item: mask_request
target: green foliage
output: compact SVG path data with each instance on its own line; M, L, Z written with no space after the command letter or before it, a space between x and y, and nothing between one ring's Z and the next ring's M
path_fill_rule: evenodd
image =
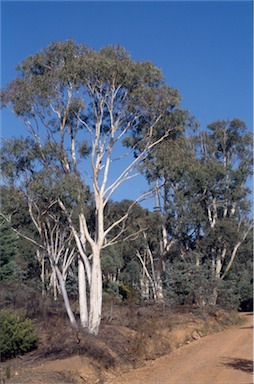
M6 220L2 219L2 224L0 232L0 279L1 283L0 302L0 307L10 305L16 308L27 307L32 294L40 289L40 281L39 283L40 274L38 262L36 258L36 250L35 246L16 234ZM12 187L8 188L1 185L1 212L7 217L12 216L12 225L16 228L21 229L27 235L33 233L33 225L26 208L24 199L22 194L20 194L16 188Z
M130 260L122 271L121 276L122 281L123 281L128 284L132 284L134 285L138 283L139 283L140 277L140 273L141 269L140 264L137 260Z
M211 264L209 258L205 258L200 254L189 251L187 258L179 260L175 255L172 261L166 262L166 272L164 282L164 291L167 302L171 305L180 304L195 304L201 307L211 305L214 292L218 295L217 304L226 309L241 310L252 310L253 306L253 276L252 243L252 237L250 233L238 255L232 268L224 280L216 278L212 271ZM197 259L201 262L197 266Z
M127 300L131 300L135 297L135 293L133 287L122 283L111 281L105 281L103 284L103 298L112 302L112 300L117 302Z
M12 231L7 223L3 223L1 227L0 234L0 282L7 282L15 278L17 272L18 266L17 268L16 260L18 253L17 247L18 239L17 235Z
M170 305L190 305L195 304L201 307L205 306L209 304L213 295L214 289L218 288L218 281L212 277L208 263L204 263L199 265L195 265L195 258L191 255L187 260L176 260L172 263L168 262L166 266L165 283L164 281L165 289L165 295L167 300Z
M129 301L135 297L135 292L132 286L130 286L123 284L119 284L119 293L122 297L122 300L129 300Z
M16 265L15 261L10 261L9 263L5 264L1 267L0 268L0 281L3 282L8 282L16 278L18 268L17 263Z
M102 253L101 263L102 267L102 271L105 276L109 279L112 276L117 276L119 270L122 268L123 264L123 260L121 256L120 250L118 245L114 245L109 248L106 248Z
M122 300L122 296L119 291L119 283L112 281L107 281L103 283L103 295L104 299L108 299L113 300L120 301Z
M66 288L69 298L76 300L78 297L78 284L77 273L73 274L69 274L67 275L66 284Z
M24 311L14 311L10 309L0 310L0 347L1 359L4 360L14 357L17 355L25 353L35 348L37 344L37 340L36 329L34 322L30 319L26 318L26 315Z
M223 298L226 305L228 300L227 290L229 286L234 295L238 300L235 305L236 308L245 311L251 311L253 308L253 229L249 234L244 242L240 248L237 256L231 270L225 280L225 290L223 294L224 295L220 295L219 300L221 303Z
M225 309L230 310L238 310L240 305L241 297L240 291L240 287L237 280L238 280L236 276L231 275L231 278L228 279L220 282L219 296L218 297L217 304Z
M237 309L248 310L252 310L251 305L253 298L253 262L249 262L244 266L242 266L242 270L238 273L233 269L223 283L218 300L218 303L222 305L226 308L233 309Z
M18 237L13 232L10 228L10 227L7 223L3 222L1 226L0 239L0 248L1 256L0 265L6 264L7 263L12 259L14 258L17 252L17 241Z

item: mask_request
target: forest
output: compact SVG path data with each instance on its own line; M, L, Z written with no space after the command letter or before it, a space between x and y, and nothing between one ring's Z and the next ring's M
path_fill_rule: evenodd
M17 77L1 91L1 108L10 108L22 128L22 134L2 141L1 162L0 309L24 309L35 316L52 305L63 307L72 327L85 329L89 334L97 335L100 328L103 304L126 305L133 303L140 306L154 303L171 308L178 306L194 306L201 309L216 306L239 310L252 309L253 274L253 232L251 192L248 186L252 175L252 137L249 127L239 118L212 121L203 131L189 111L181 108L181 97L178 91L167 85L160 70L150 62L136 62L122 46L108 46L97 51L69 40L54 43L22 61L17 68ZM147 190L135 200L114 201L114 191L125 185L138 174L142 174L147 179ZM148 198L154 199L154 209L143 208L142 201Z

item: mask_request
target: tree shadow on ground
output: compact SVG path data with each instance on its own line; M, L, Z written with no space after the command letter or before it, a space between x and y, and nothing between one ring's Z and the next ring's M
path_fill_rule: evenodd
M253 361L251 360L235 358L227 358L223 365L227 366L227 367L235 369L240 370L247 373L253 373Z

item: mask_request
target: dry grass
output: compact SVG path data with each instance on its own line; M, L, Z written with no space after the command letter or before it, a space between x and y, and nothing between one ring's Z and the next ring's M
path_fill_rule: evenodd
M219 310L213 313L201 313L190 308L178 308L174 310L165 307L153 306L140 307L119 305L114 307L109 324L107 315L103 318L101 328L98 336L91 335L81 330L77 331L70 328L68 320L64 317L56 314L40 321L38 327L40 338L37 350L27 354L21 358L11 360L3 364L0 370L0 383L10 384L27 383L78 383L103 383L110 374L140 366L146 361L170 353L170 351L194 340L193 331L201 337L213 332L218 331L233 323L239 322L239 316ZM67 363L72 355L74 359L69 368ZM104 308L104 313L107 313L108 308Z

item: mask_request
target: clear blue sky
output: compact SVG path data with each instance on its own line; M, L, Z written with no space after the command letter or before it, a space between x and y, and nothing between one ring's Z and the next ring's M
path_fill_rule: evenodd
M200 122L201 128L218 119L229 119L237 117L245 121L251 131L253 122L252 115L252 77L253 69L252 54L252 1L161 1L112 1L89 1L27 1L1 1L1 86L3 87L15 77L15 66L23 59L47 46L53 41L59 41L71 38L78 43L85 43L95 49L111 44L122 44L135 60L149 60L162 69L166 81L169 85L178 89L182 97L182 107L188 109ZM3 112L1 135L6 137L22 134L20 126L7 112ZM121 189L122 197L130 196L130 189L125 186L126 196Z

